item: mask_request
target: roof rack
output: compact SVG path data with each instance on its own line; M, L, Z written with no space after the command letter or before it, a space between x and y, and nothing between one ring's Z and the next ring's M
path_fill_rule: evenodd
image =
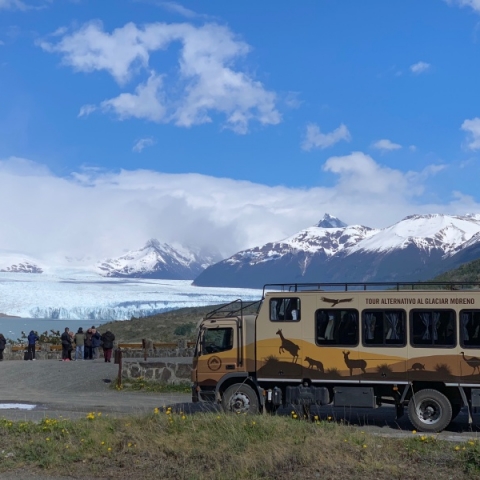
M220 318L225 318L230 317L241 316L245 314L253 312L257 313L260 306L261 300L246 303L240 299L237 299L227 304L223 305L212 311L206 314L205 319ZM255 304L259 305L254 309Z
M480 290L480 282L362 282L358 283L293 283L271 284L266 284L263 289L263 298L267 291L288 292L325 291L349 291L390 290L452 290L456 291L461 290Z

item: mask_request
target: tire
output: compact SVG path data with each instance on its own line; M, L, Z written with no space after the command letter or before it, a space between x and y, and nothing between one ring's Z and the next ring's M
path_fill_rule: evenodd
M259 401L256 392L249 386L245 384L233 384L225 390L222 396L222 404L223 408L226 412L237 413L255 414L259 412Z
M452 419L452 405L446 396L437 390L429 389L425 389L417 392L410 400L408 406L408 416L411 423L417 430L432 433L440 432L446 428Z

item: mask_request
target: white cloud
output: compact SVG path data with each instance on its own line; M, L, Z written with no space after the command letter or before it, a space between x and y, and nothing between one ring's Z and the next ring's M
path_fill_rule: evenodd
M480 150L480 118L477 117L472 119L468 119L463 122L461 129L467 132L468 136L468 142L466 146L470 150Z
M125 249L138 249L150 238L200 247L217 248L225 257L242 249L281 239L317 222L326 211L351 224L358 223L374 227L385 227L412 213L428 213L437 212L459 214L480 209L470 197L462 199L459 193L451 204L421 204L425 181L444 167L432 165L419 172L405 172L385 167L364 153L355 152L346 156L329 158L322 167L336 178L334 184L306 189L264 185L196 174L168 174L147 170L109 172L92 169L77 172L66 178L56 176L43 166L24 159L13 158L0 161L0 204L11 206L0 210L0 224L5 226L0 237L0 251L20 252L39 258L88 255L96 259L122 254Z
M26 4L23 1L19 0L0 0L0 11L1 9L14 10L27 10L28 8Z
M410 66L410 69L412 73L416 74L420 74L425 72L429 70L431 66L430 64L422 61L420 61Z
M388 139L382 139L377 141L372 144L372 147L383 152L392 151L397 150L402 148L401 144L394 143Z
M461 7L470 7L475 11L479 13L480 13L480 0L446 0L447 3L457 5Z
M53 0L31 0L28 2L21 0L0 0L0 10L4 9L5 10L18 10L22 11L33 10L40 10L46 8L51 4Z
M146 83L138 85L135 90L135 94L125 93L120 94L118 97L101 102L101 108L106 111L111 110L115 112L121 119L126 119L131 117L142 118L155 122L159 122L165 119L166 111L164 104L163 94L161 89L162 85L162 77L152 73Z
M45 51L62 54L62 62L77 71L88 72L105 70L122 86L138 74L146 70L150 72L150 77L146 84L138 84L135 95L125 92L113 99L104 101L101 105L102 109L112 109L123 118L134 117L157 121L172 122L179 126L187 127L212 121L212 114L219 113L226 117L225 126L239 133L246 133L250 122L255 120L264 125L275 125L281 121L281 116L276 107L276 94L265 89L263 84L250 75L235 68L235 63L249 52L250 48L246 43L240 40L226 27L211 23L198 27L185 23L177 24L153 23L138 27L131 22L109 33L104 31L101 22L90 22L71 34L66 34L56 44L46 39L38 43ZM150 64L150 53L168 48L174 42L180 42L180 49L177 70L167 69L169 75L158 73ZM156 102L153 107L147 108L139 94L148 95Z
M97 105L87 104L81 107L79 112L78 117L87 116L97 110Z
M324 149L334 145L342 140L349 141L351 140L351 136L347 127L343 124L333 131L327 134L321 133L319 126L312 123L306 126L306 133L302 145L302 149L309 150L316 148Z
M175 2L165 1L161 1L157 4L169 11L173 12L190 19L198 17L199 15L195 12Z
M132 151L137 153L141 153L144 148L154 145L155 143L154 139L150 137L149 137L138 140L132 148Z

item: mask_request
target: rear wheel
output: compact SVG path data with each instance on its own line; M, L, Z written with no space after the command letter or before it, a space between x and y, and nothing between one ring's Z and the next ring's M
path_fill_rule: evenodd
M409 419L415 428L421 431L433 433L439 432L446 428L452 419L452 406L447 397L437 390L425 389L417 392L410 400L408 406L408 415Z
M256 414L259 410L259 404L258 397L254 390L249 385L243 384L234 384L227 388L223 394L222 399L222 406L226 412Z

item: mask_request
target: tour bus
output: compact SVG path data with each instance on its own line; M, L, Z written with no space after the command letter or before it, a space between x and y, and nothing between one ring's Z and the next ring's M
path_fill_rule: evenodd
M403 415L406 406L410 421L418 431L434 432L443 431L464 406L471 424L473 410L480 405L480 284L414 282L410 283L285 284L265 285L262 300L253 305L238 300L212 311L201 320L192 369L192 400L220 402L226 411L241 413L274 412L281 406L295 405L310 412L313 406L358 407L375 408L387 403L395 406L397 418Z

